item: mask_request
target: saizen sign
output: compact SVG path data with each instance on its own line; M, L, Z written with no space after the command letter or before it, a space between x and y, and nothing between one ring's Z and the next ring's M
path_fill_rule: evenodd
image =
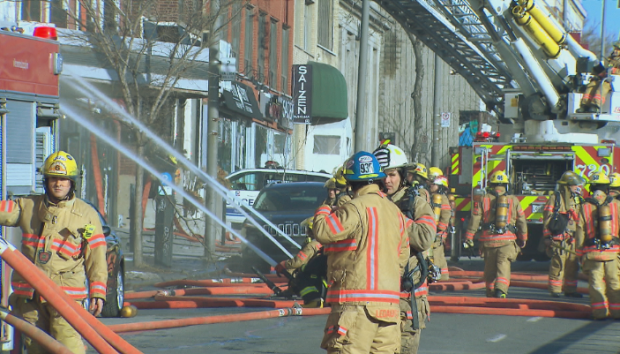
M293 113L292 117L293 123L304 124L311 124L311 110L312 96L311 92L312 86L312 67L309 65L293 65L292 85L293 109Z

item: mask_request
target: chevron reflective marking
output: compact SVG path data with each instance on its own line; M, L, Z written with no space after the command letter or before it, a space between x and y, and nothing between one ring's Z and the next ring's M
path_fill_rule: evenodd
M452 162L451 167L451 174L456 175L458 175L460 171L460 153L457 153L453 155L451 161Z
M458 211L470 211L471 209L471 198L455 198L455 210Z

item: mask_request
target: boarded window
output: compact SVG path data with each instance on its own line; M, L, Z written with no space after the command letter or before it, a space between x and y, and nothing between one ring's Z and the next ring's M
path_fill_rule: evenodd
M271 20L270 27L270 44L268 49L269 51L269 78L268 85L277 90L277 76L276 78L277 69L277 22Z
M325 135L316 135L314 138L313 154L340 155L341 136Z
M324 47L329 50L332 50L333 44L333 0L318 0L318 44Z
M245 60L244 67L244 73L248 76L253 76L252 70L253 70L252 66L253 62L252 60L253 50L253 36L254 28L253 24L254 18L253 12L251 8L245 8L245 20L246 24L245 33L245 52L244 56Z
M280 91L287 93L289 92L288 81L288 73L290 72L289 63L289 28L283 28L282 37L281 63L281 73L282 79Z

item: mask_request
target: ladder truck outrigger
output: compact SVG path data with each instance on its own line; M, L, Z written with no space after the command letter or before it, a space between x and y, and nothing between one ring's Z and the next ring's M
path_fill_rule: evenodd
M592 53L581 46L549 13L541 2L537 3L532 0L503 1L499 0L471 0L458 7L436 0L435 5L453 25L466 25L460 18L475 19L479 34L483 32L494 51L494 58L484 52L499 72L507 72L512 81L504 80L501 87L502 97L497 97L497 102L492 108L500 122L498 138L478 135L478 139L469 147L451 148L450 185L456 191L457 235L463 235L471 208L471 197L476 189L486 189L488 179L495 171L504 170L510 177L509 191L518 197L528 220L530 241L520 257L524 259L546 259L542 242L542 209L556 187L556 182L565 170L572 170L587 179L594 172L603 171L607 173L617 172L620 168L620 151L615 143L620 132L620 75L615 75ZM608 72L604 80L611 84L611 90L597 113L580 113L580 101L595 69Z

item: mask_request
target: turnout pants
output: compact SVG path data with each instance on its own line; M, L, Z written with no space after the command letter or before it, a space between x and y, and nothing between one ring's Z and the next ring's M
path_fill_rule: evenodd
M425 321L430 312L430 307L426 296L422 296L420 297L416 297L416 302L418 310L417 314L420 328L416 329L412 329L413 321L412 312L410 299L401 297L399 302L401 323L400 326L400 332L401 354L417 354L421 337L421 332L424 327L425 329Z
M35 293L33 300L24 301L24 298L18 298L14 306L13 313L22 317L23 319L49 334L58 341L66 346L69 350L75 354L85 354L85 346L79 333L47 302L41 302L39 295ZM49 353L44 348L30 338L25 337L25 343L29 354L38 354Z
M573 293L577 292L577 277L579 268L576 254L551 246L553 247L549 250L551 258L549 273L549 291L552 293L559 293L563 291L566 293ZM575 250L575 242L570 243L557 241L553 241L553 245L556 245L574 252Z
M500 290L507 294L510 283L511 264L510 263L515 260L518 253L518 248L514 241L497 247L489 247L484 244L483 251L485 265L484 266L484 278L486 286L486 293L487 297L493 297L496 289Z
M607 261L601 261L585 260L583 266L583 271L589 275L589 293L592 311L592 317L595 319L601 319L605 318L609 315L615 319L620 319L620 285L618 265L618 258Z
M443 243L436 242L433 247L433 260L435 265L441 269L441 280L449 280L449 273L447 261L445 257L445 251Z
M611 90L611 86L609 82L604 81L601 94L601 80L591 80L588 84L585 92L582 98L581 103L582 106L588 106L593 105L601 108L601 105L605 103L606 96L608 95Z
M347 354L370 353L393 354L400 351L400 326L398 304L386 304L377 307L373 306L332 304L332 310L326 322L321 348L326 349L328 354Z

